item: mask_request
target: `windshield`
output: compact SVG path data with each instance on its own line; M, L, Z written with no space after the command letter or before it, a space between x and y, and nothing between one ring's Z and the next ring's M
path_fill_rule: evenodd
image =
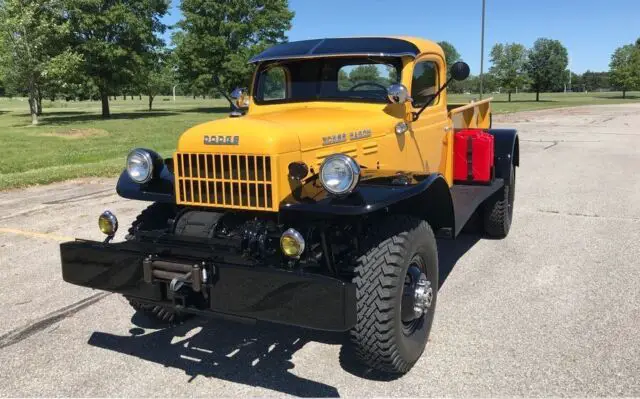
M254 87L254 101L258 104L265 104L310 101L346 101L384 103L388 100L386 90L389 85L399 82L402 64L400 58L392 57L358 57L356 58L329 58L283 61L277 61L262 64L258 73L257 81Z

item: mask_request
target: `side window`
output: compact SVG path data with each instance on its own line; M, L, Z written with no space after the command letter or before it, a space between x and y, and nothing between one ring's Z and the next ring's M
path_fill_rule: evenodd
M287 77L285 69L282 67L274 67L264 72L262 88L262 99L265 101L282 100L287 98Z
M415 65L413 74L411 95L414 101L414 107L422 107L426 102L434 96L438 89L438 72L437 63L430 61L423 61L425 62L420 62Z

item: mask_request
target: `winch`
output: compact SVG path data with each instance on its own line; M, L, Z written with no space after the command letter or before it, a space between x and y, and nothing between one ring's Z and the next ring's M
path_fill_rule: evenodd
M169 287L173 292L177 292L187 283L194 292L201 292L203 284L207 283L209 278L209 274L207 270L209 267L213 268L213 265L209 265L205 262L190 264L158 259L154 256L150 255L143 260L143 278L146 283L151 284L158 281L169 282Z

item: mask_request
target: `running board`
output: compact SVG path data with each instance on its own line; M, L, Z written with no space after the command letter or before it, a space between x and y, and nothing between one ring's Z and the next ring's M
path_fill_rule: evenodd
M465 225L479 206L489 197L503 187L504 183L504 179L496 179L489 185L470 185L456 184L451 187L451 192L454 209L455 219L455 231L449 228L445 229L440 229L436 237L443 238L454 238L459 235Z

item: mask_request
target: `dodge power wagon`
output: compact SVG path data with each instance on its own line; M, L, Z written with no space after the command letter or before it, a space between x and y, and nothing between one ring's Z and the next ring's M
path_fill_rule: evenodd
M407 373L423 353L433 322L439 287L437 237L454 239L471 218L487 237L502 238L508 234L512 219L519 146L516 130L491 128L490 99L459 106L447 105L447 85L453 80L466 79L470 67L459 61L447 70L443 49L431 41L402 37L310 39L276 45L251 59L256 69L249 89L236 89L228 99L233 111L229 117L194 126L182 134L170 159L151 150L139 148L130 152L116 189L120 197L152 203L132 223L124 242L112 242L118 223L114 214L106 210L99 218L99 229L107 236L104 242L78 240L61 244L62 276L68 283L123 294L136 310L172 324L193 314L280 323L322 330L349 332L349 350L365 365L382 372Z

